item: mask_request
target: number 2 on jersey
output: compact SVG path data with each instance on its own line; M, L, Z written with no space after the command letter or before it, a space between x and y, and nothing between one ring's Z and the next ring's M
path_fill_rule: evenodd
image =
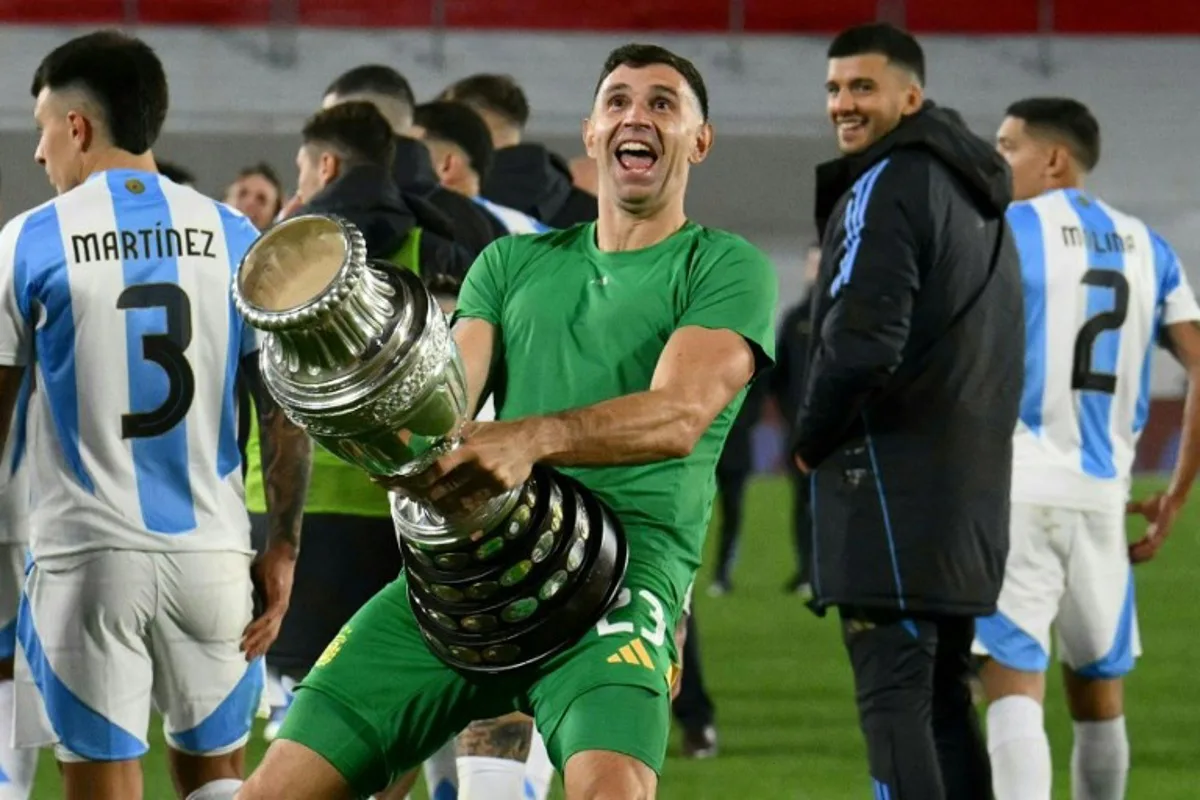
M1072 389L1099 392L1111 395L1115 393L1117 380L1114 374L1094 371L1093 362L1096 339L1103 333L1119 329L1125 322L1128 310L1130 289L1127 279L1118 271L1106 269L1089 269L1083 276L1082 283L1089 288L1093 287L1111 289L1113 294L1113 307L1109 310L1099 312L1088 319L1081 328L1075 341L1072 375Z
M648 590L641 589L638 596L650 606L650 615L656 626L652 629L643 627L639 634L656 648L664 645L667 625L663 606L657 597ZM605 615L596 625L597 635L604 636L619 634L633 634L636 626L631 622L612 622L609 618L618 611L630 605L633 593L627 588L622 588L616 600Z
M193 401L195 392L195 375L184 353L192 339L192 324L190 300L182 288L174 283L150 283L129 286L118 296L117 309L124 310L163 308L166 318L166 332L142 335L142 359L158 364L168 376L168 395L158 408L144 412L123 414L121 419L123 439L148 438L161 435L171 430L185 417Z

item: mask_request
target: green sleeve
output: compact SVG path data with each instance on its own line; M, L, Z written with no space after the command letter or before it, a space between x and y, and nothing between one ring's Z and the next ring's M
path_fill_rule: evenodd
M778 297L778 281L773 265L762 252L742 239L731 235L728 239L710 243L701 253L690 275L687 300L678 327L693 326L734 331L756 346L759 372L773 364L775 352L775 320Z
M478 318L497 326L501 324L507 284L506 267L511 249L511 242L517 237L504 237L489 244L478 257L468 271L458 298L454 319L469 318Z

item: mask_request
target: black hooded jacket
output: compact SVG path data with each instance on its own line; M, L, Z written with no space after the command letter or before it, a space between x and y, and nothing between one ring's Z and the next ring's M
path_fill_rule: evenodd
M427 148L422 142L408 137L396 137L396 151L392 174L396 185L403 191L410 203L423 202L432 206L443 215L452 232L451 238L475 256L500 235L489 213L469 198L440 185Z
M1004 216L1012 194L1008 168L990 145L970 132L956 113L929 104L865 152L818 166L816 220L822 237L822 258L813 296L812 337L806 390L793 433L793 449L814 472L814 590L818 605L844 604L921 613L984 615L994 611L1007 555L1013 435L1023 386L1024 322L1019 259Z
M577 223L594 221L599 216L596 196L577 188L573 185L568 164L560 157L538 144L521 144L494 151L492 167L482 186L481 193L487 200L518 210L535 218L554 228L567 228Z
M447 238L446 220L434 209L401 193L388 173L382 167L361 166L350 169L312 198L300 213L317 213L338 215L352 222L364 235L369 257L387 260L402 248L408 235L417 227L421 228L418 252L420 275L430 288L439 292L456 293L474 257L468 250Z

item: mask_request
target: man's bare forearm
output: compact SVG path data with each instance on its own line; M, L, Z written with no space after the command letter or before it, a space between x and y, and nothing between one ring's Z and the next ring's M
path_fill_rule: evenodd
M669 392L650 390L609 400L587 407L520 421L528 425L538 454L537 461L553 466L589 466L648 463L687 456L711 421L701 408Z
M459 736L457 742L457 755L462 756L473 756L498 758L524 762L528 756L532 740L533 724L529 717L515 713L494 719L473 721Z
M290 421L278 406L273 405L259 412L260 444L266 505L268 514L268 544L287 543L298 549L300 544L302 516L311 476L312 458L312 443L304 430Z
M1181 499L1186 499L1200 469L1200 367L1193 366L1189 368L1182 424L1181 438L1178 458L1174 468L1168 490L1169 494Z

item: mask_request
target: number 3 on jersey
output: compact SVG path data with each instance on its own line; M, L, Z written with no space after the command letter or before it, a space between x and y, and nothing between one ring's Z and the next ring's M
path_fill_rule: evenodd
M1127 279L1118 271L1107 269L1089 269L1084 275L1082 281L1088 292L1093 288L1110 289L1113 297L1112 309L1097 312L1087 320L1081 328L1075 341L1071 389L1098 392L1111 395L1116 393L1116 374L1096 371L1093 365L1097 338L1104 332L1118 330L1127 318L1130 290Z
M648 604L650 617L654 624L653 629L642 626L639 634L657 648L664 645L667 625L663 605L655 595L647 590L643 589L638 591L638 596ZM604 636L619 634L634 634L635 623L624 621L613 622L610 618L631 604L632 596L631 589L622 588L616 600L605 615L596 625L597 635Z
M117 308L124 311L139 309L163 309L166 317L166 332L142 335L142 358L160 366L166 374L168 381L167 398L156 408L149 411L123 414L121 418L122 438L129 439L156 437L170 431L185 417L194 399L195 389L194 373L184 354L192 339L192 322L190 300L182 288L175 283L150 283L129 286L118 297Z

